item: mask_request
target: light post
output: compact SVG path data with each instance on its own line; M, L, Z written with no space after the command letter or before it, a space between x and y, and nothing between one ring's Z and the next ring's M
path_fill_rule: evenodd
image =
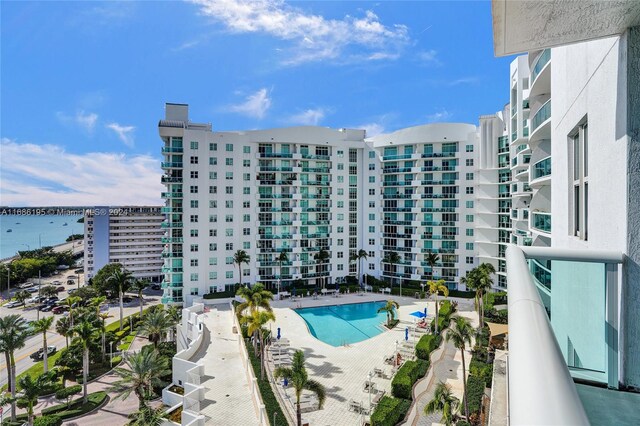
M371 400L372 386L372 382L371 382L373 375L372 371L369 371L368 375L368 379L369 385L368 383L369 395L369 408L371 411Z
M113 368L113 341L111 341L110 344L110 367Z
M10 296L10 267L11 263L7 263L6 265L7 271L7 298L11 297Z
M276 412L278 411L275 411L273 417L272 425L273 424L275 426L275 420L278 413Z
M426 284L422 283L420 284L422 289L422 293L424 293L424 289L425 285Z

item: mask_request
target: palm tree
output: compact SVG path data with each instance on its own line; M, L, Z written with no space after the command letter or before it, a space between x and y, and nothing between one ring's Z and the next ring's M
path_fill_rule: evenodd
M146 334L157 350L158 343L162 342L168 331L172 328L173 324L171 320L163 309L155 309L155 310L147 312L142 319L139 326L139 330L141 334Z
M164 385L162 378L171 374L171 370L168 358L162 356L152 348L148 347L144 347L138 352L133 352L132 354L125 356L124 360L126 367L117 367L113 370L120 378L110 387L109 391L117 394L116 398L127 399L130 395L132 391L139 398L139 411L148 408L146 401L150 400L155 395L154 388Z
M391 320L395 319L395 310L400 308L399 307L399 303L393 300L387 300L386 305L378 309L378 313L382 312L386 312L387 320L387 326L389 326L391 321Z
M425 415L431 414L437 411L441 411L443 415L442 414L441 422L446 426L453 426L455 418L454 412L455 413L460 403L460 401L452 394L450 385L440 381L436 386L433 399L426 405L424 411Z
M47 285L49 286L45 286L40 289L40 295L46 297L48 297L57 296L58 292L58 291L56 287L52 285Z
M140 318L142 318L143 314L143 297L142 293L145 288L149 285L149 281L142 279L137 279L133 281L131 286L131 290L137 293L139 302Z
M42 389L50 385L55 374L54 372L45 372L37 377L35 380L28 374L23 375L18 381L21 388L21 394L17 401L20 408L27 408L28 424L32 426L34 417L33 408L37 401Z
M100 330L101 334L102 359L103 365L106 361L106 340L105 336L106 328L106 319L113 317L107 312L104 313L99 313L98 316L100 318L101 322Z
M439 332L439 305L438 296L439 292L442 292L445 298L449 295L449 291L447 286L445 285L445 281L443 279L436 281L428 281L427 284L429 287L429 293L435 296L435 308L436 312L435 327L435 331L437 335Z
M69 345L69 338L73 336L73 328L69 317L62 317L57 320L55 327L56 332L65 338L66 347L70 346Z
M123 298L124 294L128 289L132 281L133 277L131 273L125 269L119 269L114 271L112 275L107 278L107 282L114 282L118 289L119 300L120 314L120 323L119 330L121 331L123 328Z
M396 273L397 271L397 267L396 265L400 263L401 259L398 253L394 251L391 251L386 254L382 261L383 263L387 263L392 265L393 272ZM400 279L400 297L402 294L402 279ZM393 278L392 280L392 285L393 283Z
M72 328L74 325L74 306L82 300L80 297L74 296L70 296L65 299L63 303L69 308L69 315L70 321Z
M43 339L43 361L44 373L48 373L47 333L53 324L55 318L52 316L49 317L44 317L32 323L32 329L34 333L42 333Z
M163 405L157 408L149 407L145 406L144 408L137 411L129 415L130 422L129 420L128 426L158 426L162 424L165 420L165 409Z
M14 298L17 302L23 304L21 305L26 305L26 300L27 300L31 297L31 293L25 290L21 290L17 292L16 292L14 296Z
M465 285L469 289L475 291L475 307L477 311L480 327L482 327L483 320L482 317L482 308L481 304L482 296L482 291L480 287L480 277L481 273L480 269L476 267L471 270L467 272L466 276L460 278L460 282Z
M322 265L330 258L330 253L322 247L314 256L314 260L316 261L317 265L318 273L324 272L325 271L320 271ZM324 278L323 278L319 276L319 278L321 283L321 287L324 288Z
M368 256L366 251L362 249L361 249L357 252L351 253L350 258L349 257L350 262L357 262L357 273L358 283L360 287L362 287L361 276L361 263L362 259L367 259Z
M480 317L480 327L482 328L484 325L484 295L492 288L493 284L493 280L490 276L496 272L495 268L492 264L488 263L483 263L477 267L479 274L478 281L476 287L476 297L479 297L480 309L481 314Z
M431 273L430 274L432 280L434 277L434 267L440 262L440 258L438 254L433 252L429 251L425 257L425 262L429 265Z
M268 311L272 311L270 303L273 299L273 294L269 291L264 289L264 287L261 283L257 283L252 287L250 288L246 286L239 288L236 294L245 299L245 302L239 304L236 308L236 312L241 314L248 308L252 312L260 308L264 309Z
M167 307L165 311L169 320L171 324L171 329L170 329L172 336L171 341L175 341L177 333L176 330L177 325L180 321L181 317L181 311L172 305Z
M250 260L250 257L245 250L237 250L233 257L233 262L238 265L239 273L239 282L241 287L242 285L242 273L241 266L244 262L244 264L249 264Z
M263 328L269 321L275 321L275 316L273 312L256 310L248 316L241 317L240 322L242 324L246 324L248 328L247 332L251 335L258 335L260 344L261 372L261 380L264 379L264 351ZM256 340L254 337L254 351L256 351Z
M29 336L28 327L26 321L19 314L13 314L0 317L0 351L5 353L8 379L7 382L12 398L11 403L12 407L11 414L12 423L16 421L16 408L15 404L16 394L16 376L15 351L24 347Z
M74 331L83 349L83 402L86 404L88 400L87 385L89 370L89 354L92 342L99 336L98 330L92 326L90 322L83 321L74 328Z
M281 280L282 268L282 264L287 262L290 260L286 251L281 251L277 257L275 259L278 264L279 269L278 274L278 284L277 293L279 294L280 290Z
M466 418L469 418L466 384L466 378L465 355L466 344L471 344L471 337L473 334L473 330L467 318L457 316L455 319L454 326L450 329L446 335L446 340L447 342L451 341L456 348L460 349L462 358L464 402L465 414Z
M303 390L308 390L316 394L319 402L319 408L321 409L326 398L326 392L324 386L318 382L308 378L308 374L304 365L304 354L301 350L297 350L294 354L291 367L284 368L280 367L275 370L274 375L277 378L288 378L295 391L296 397L296 403L297 425L302 426L300 403L301 397Z

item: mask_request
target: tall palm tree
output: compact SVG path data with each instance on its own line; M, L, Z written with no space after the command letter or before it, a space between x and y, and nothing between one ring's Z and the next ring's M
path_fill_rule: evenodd
M83 349L83 402L86 404L88 400L87 385L89 370L89 355L92 343L99 335L98 331L90 322L83 321L74 328L74 331Z
M246 324L248 328L247 333L254 336L257 332L260 344L261 372L261 380L264 379L264 366L265 360L264 351L263 328L269 321L275 321L275 316L273 312L256 310L249 315L241 317L240 322L242 324ZM256 349L256 339L254 339L254 352Z
M33 322L31 326L34 333L42 333L43 339L43 361L44 373L48 373L47 333L50 329L55 319L52 315L48 317L44 317L40 319Z
M432 280L434 277L434 267L440 262L440 258L438 254L433 252L429 251L425 257L425 262L429 265L431 278Z
M144 408L137 411L133 413L128 416L129 420L128 426L158 426L164 423L165 419L165 410L164 405L156 408L145 406Z
M396 273L397 271L397 267L396 265L400 263L401 259L399 254L395 251L391 251L386 254L382 261L383 263L387 263L392 265L393 272ZM402 279L400 279L400 297L402 294ZM392 280L392 285L393 283L393 278Z
M142 293L145 288L149 285L149 281L142 279L137 279L132 282L131 286L131 290L137 293L139 302L139 313L141 319L143 315L143 297Z
M55 327L57 333L64 337L65 337L65 346L68 347L69 345L69 338L73 336L73 328L71 325L70 319L68 316L66 317L63 316L57 320Z
M233 262L238 266L239 274L239 281L241 287L242 285L242 272L241 267L243 263L248 265L250 261L250 257L245 250L237 250L234 255L233 258Z
M107 278L107 282L113 282L117 286L119 299L120 315L120 323L119 330L121 331L123 328L123 318L124 314L123 309L123 300L124 294L128 289L133 279L132 273L126 270L121 268L113 272L113 274Z
M99 313L98 316L99 317L101 322L100 326L101 338L102 355L102 359L103 365L106 361L106 339L105 335L106 331L106 319L113 317L107 312L103 312L105 313Z
M462 358L463 378L464 404L466 418L469 419L469 414L467 396L467 382L466 378L465 355L466 344L471 344L471 338L473 334L473 329L468 320L464 317L456 316L454 324L450 329L446 335L446 340L447 342L451 341L456 348L460 349Z
M155 349L157 349L159 343L162 342L168 331L172 328L173 324L164 309L154 309L156 310L149 311L144 315L140 323L139 328L140 333L147 335L149 339L153 344Z
M455 414L460 403L459 399L452 395L451 386L441 381L436 386L433 399L426 405L424 411L425 415L431 414L437 411L441 411L443 415L442 414L441 422L446 426L451 426L454 424Z
M368 254L367 253L364 249L360 249L357 253L358 269L358 280L361 287L362 287L362 261L367 259L368 258Z
M69 315L70 321L72 328L74 325L74 305L77 305L82 300L80 297L74 296L68 296L63 302L69 309Z
M37 402L42 389L50 385L54 377L55 372L45 372L37 377L35 381L28 373L21 377L18 381L21 388L21 394L17 401L20 408L27 408L28 424L31 426L33 425L34 414L33 409Z
M177 333L176 328L181 319L181 311L175 306L171 305L171 306L166 307L165 311L169 320L171 324L171 328L170 330L172 335L170 340L175 342Z
M12 314L0 317L0 351L4 352L6 360L8 380L7 379L8 387L11 393L11 403L12 407L11 414L12 423L16 421L16 407L15 403L16 397L16 375L15 352L26 345L26 341L29 336L28 326L25 320L18 314Z
M478 267L477 267L467 272L466 276L460 278L460 282L465 285L467 289L475 291L475 307L477 311L480 327L482 327L483 319L482 308L481 304L482 298L482 291L480 283L480 277L482 273Z
M245 299L245 302L239 304L236 308L236 312L242 314L247 308L252 312L260 308L269 311L273 311L270 303L273 299L273 294L269 291L264 289L264 287L261 283L257 283L252 287L250 288L246 286L239 288L236 294Z
M445 298L449 295L449 291L447 286L445 285L445 281L442 279L437 281L428 281L427 284L429 288L429 293L435 296L435 308L436 312L435 327L436 325L435 331L437 335L439 332L439 305L438 296L441 291Z
M281 251L277 257L275 259L278 264L279 269L278 274L278 287L277 291L279 295L281 282L282 268L282 264L287 262L290 260L286 251Z
M476 288L477 298L479 295L480 310L481 314L480 319L480 327L482 328L484 325L484 296L493 286L493 280L491 277L491 275L496 273L495 267L489 263L483 263L478 266L479 275L478 282Z
M385 312L387 317L387 326L391 325L390 324L390 321L394 319L395 317L395 310L400 308L399 307L399 303L393 300L387 300L386 305L378 309L377 313L384 312Z
M275 370L274 376L278 378L288 378L295 391L296 397L296 403L297 425L301 426L302 422L300 404L301 397L303 390L308 390L316 394L319 402L319 408L323 408L322 407L326 398L326 391L323 385L316 381L308 378L308 374L304 365L304 354L301 350L297 350L294 354L291 367L284 368L280 367Z
M143 347L139 352L135 352L124 357L124 362L127 367L115 367L114 372L120 377L111 387L108 391L117 393L116 398L127 399L133 391L138 398L139 402L139 411L148 408L147 401L153 398L154 394L154 387L159 387L164 384L162 378L171 374L171 370L168 358L162 356L151 347Z
M328 261L330 257L330 253L322 247L314 256L314 260L316 261L317 265L318 272L319 274L323 272L324 272L324 268L320 265L322 265ZM324 288L324 278L319 276L320 281L321 283L321 287Z

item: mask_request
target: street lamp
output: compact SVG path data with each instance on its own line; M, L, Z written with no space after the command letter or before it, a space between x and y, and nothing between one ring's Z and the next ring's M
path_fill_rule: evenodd
M273 420L272 424L275 426L275 420L278 413L276 412L278 411L274 411Z

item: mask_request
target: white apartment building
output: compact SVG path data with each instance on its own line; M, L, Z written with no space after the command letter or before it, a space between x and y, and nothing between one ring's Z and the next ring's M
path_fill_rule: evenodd
M444 279L451 290L459 287L459 279L477 264L474 245L475 209L475 175L478 139L476 126L468 124L437 123L404 129L388 134L379 135L371 139L382 160L382 179L381 183L382 201L379 225L382 231L382 261L381 275L396 282L402 280ZM433 272L425 259L430 252L438 254L440 262ZM391 252L396 252L400 257L399 264L391 264L385 261Z
M84 260L86 279L92 278L102 267L110 263L120 263L137 278L158 282L162 279L162 263L160 256L164 246L162 240L164 233L164 229L160 227L164 219L160 206L134 206L112 207L103 206L85 210L84 218L84 239L85 243Z
M364 140L365 130L302 127L240 132L213 132L210 124L197 124L189 121L187 104L166 104L166 118L159 122L159 132L164 144L163 181L167 186L163 211L167 215L165 240L167 244L162 254L165 261L164 303L192 303L193 298L212 292L230 290L239 282L261 282L271 289L300 280L306 284L329 285L346 276L355 274L357 265L349 260L351 253L363 249L369 254L361 272L375 275L380 262L378 215L379 200L377 176L379 168L376 152ZM232 256L240 249L250 255L250 263L241 265L241 277ZM323 263L315 258L321 250L328 252L328 257ZM281 265L275 259L283 251L289 259Z

